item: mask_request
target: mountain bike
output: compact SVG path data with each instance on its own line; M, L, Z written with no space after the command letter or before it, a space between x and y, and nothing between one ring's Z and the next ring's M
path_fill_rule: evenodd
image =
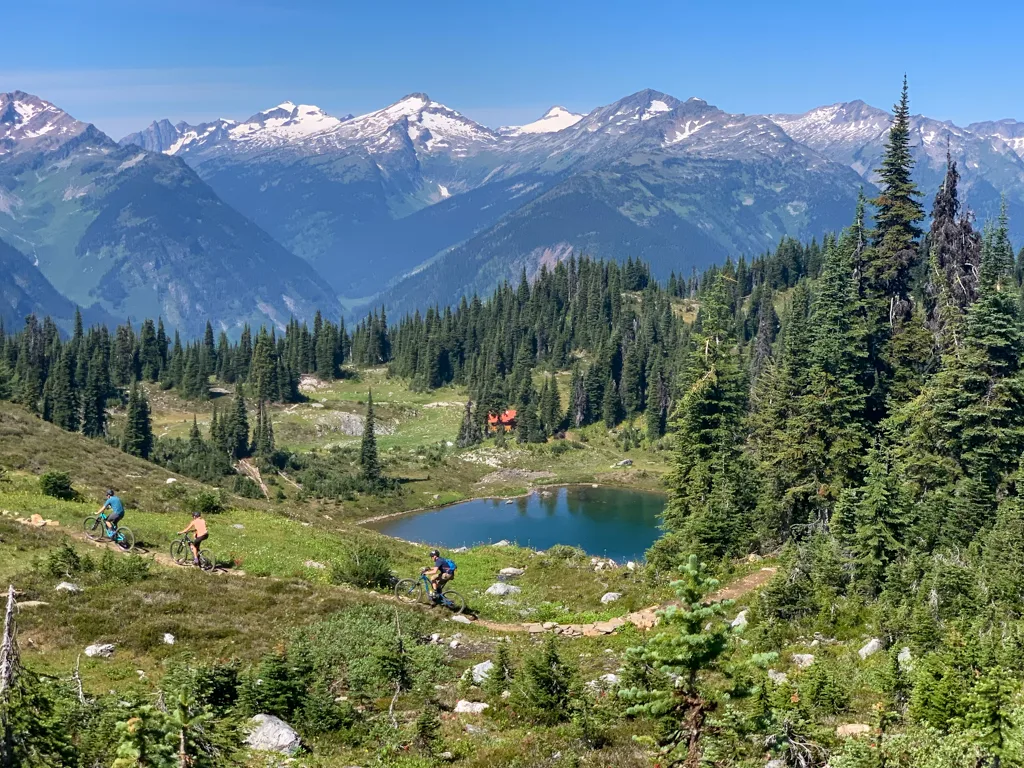
M191 547L196 543L187 532L170 544L170 557L179 565L195 564ZM210 572L216 569L216 557L211 551L199 549L198 554L198 565L204 571Z
M104 512L100 514L86 518L83 525L85 535L91 540L95 541L106 540L113 541L118 547L127 552L133 550L135 543L135 536L129 528L114 523L109 531L106 526L107 516Z
M448 584L443 584L441 595L435 595L429 579L426 574L420 574L419 578L399 580L395 587L395 595L400 598L410 599L425 605L442 605L456 614L460 614L466 609L466 603L463 597L457 592L447 588Z

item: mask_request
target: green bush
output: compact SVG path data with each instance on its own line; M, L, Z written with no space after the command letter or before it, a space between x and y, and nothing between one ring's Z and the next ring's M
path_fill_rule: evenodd
M850 701L850 692L848 683L849 675L843 675L833 668L825 660L816 660L803 676L800 682L800 690L803 697L810 705L823 714L833 715L848 709Z
M224 506L220 497L217 493L207 490L202 490L187 499L184 505L187 512L191 513L197 511L204 515L216 514L224 511Z
M48 574L55 578L70 577L80 573L94 570L95 564L89 556L81 556L72 548L68 542L64 541L58 548L50 552L47 558L45 569Z
M511 692L510 703L517 714L532 722L543 725L552 725L567 720L570 715L575 676L575 671L560 656L554 636L549 636L541 648L525 658L521 669L516 673Z
M104 553L100 561L99 570L105 580L113 581L124 584L128 584L140 581L148 576L152 561L137 555L119 555L109 550Z
M348 584L362 588L387 587L393 582L392 566L390 554L383 545L362 541L356 541L351 543L339 559L332 564L331 573L331 582Z
M570 561L584 559L586 555L585 551L578 547L560 544L555 544L546 551L547 556L557 560L561 560Z
M259 485L252 479L246 476L235 476L232 487L232 491L236 494L244 498L256 499L263 498L263 492Z
M63 500L73 500L78 497L78 493L72 486L71 478L68 473L53 471L49 471L40 476L39 483L41 491L44 495Z

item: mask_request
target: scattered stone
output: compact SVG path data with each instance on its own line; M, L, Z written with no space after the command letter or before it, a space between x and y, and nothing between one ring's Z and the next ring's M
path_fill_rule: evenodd
M114 654L115 648L115 644L94 644L87 647L84 652L87 657L96 657L109 658Z
M485 681L489 677L490 673L494 666L493 661L487 660L472 667L472 678L474 683L478 685Z
M460 700L455 704L454 712L458 714L480 714L490 707L488 704L483 702L472 702L465 700Z
M514 500L512 499L507 499L505 502L506 505L510 505L514 504Z
M449 647L453 650L454 650L461 646L461 642L457 639L452 639L449 644Z
M452 553L460 554L469 552L469 547L463 546L451 550Z
M913 658L909 647L903 647L899 652L897 656L897 661L900 669L907 671L913 668Z
M787 768L788 765L786 761L782 759L774 759L765 764L764 768Z
M461 614L451 616L450 620L457 623L468 624L472 623L471 619Z
M618 462L613 466L617 467L627 467L633 465L633 461L627 458L622 460Z
M869 734L871 731L871 726L867 724L859 723L842 724L836 728L836 735L840 737L849 737Z
M749 610L745 610L741 611L731 623L731 627L735 629L741 629L746 627L748 623L747 615Z
M520 587L500 582L497 582L488 587L484 594L499 596L506 596L521 593L521 588Z
M509 577L516 577L521 576L525 573L525 569L521 568L511 567L502 568L499 572L499 575Z
M792 659L794 664L801 669L805 669L811 666L815 660L815 656L812 654L793 654Z
M305 560L304 565L308 568L320 570L326 569L326 565L317 561L311 560Z
M587 687L593 690L600 690L613 687L619 684L620 678L617 674L611 673L607 673L594 680L587 683Z
M491 545L497 547L506 547L511 546L511 543L507 540L503 539Z
M165 484L169 485L173 484L177 482L176 478L171 477L166 479Z
M257 714L249 721L256 726L246 738L245 742L251 749L259 751L274 752L291 756L296 754L301 748L301 740L297 732L282 720L272 715L262 714Z
M244 529L244 525L242 524L233 524L232 527L239 530Z
M751 553L747 558L747 563L753 563L760 562L763 558L759 554L755 553Z
M601 598L601 603L604 604L612 603L621 599L622 595L621 593L613 592L609 592L604 594Z
M542 628L545 630L552 630L558 627L560 625L556 622L549 621L542 624Z
M431 634L429 639L431 644L441 644L442 636L439 632Z
M635 571L637 566L635 562L633 561L627 561L627 562L625 567L630 571Z
M72 594L76 594L82 592L82 588L72 582L61 582L55 587L55 591L62 592L67 592Z
M858 651L859 657L863 660L874 654L883 648L880 640L876 638L873 638L864 646Z
M164 633L162 639L164 644L171 645L175 645L176 639L174 635L170 633Z
M463 727L465 731L470 734L481 734L485 732L482 728L471 724L467 724Z
M788 677L785 673L779 672L773 669L769 669L767 673L768 678L776 685L782 685L788 682Z
M504 700L510 699L511 693L509 690L504 690L501 694L501 698Z

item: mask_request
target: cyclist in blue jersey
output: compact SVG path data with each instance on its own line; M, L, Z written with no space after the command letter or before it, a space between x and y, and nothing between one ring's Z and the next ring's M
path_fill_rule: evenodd
M425 569L424 572L430 579L433 590L432 596L435 601L439 600L444 584L453 579L454 579L457 567L455 563L449 559L441 557L439 551L435 549L430 552L430 556L434 564L432 568Z
M104 524L107 530L107 536L112 538L119 522L123 517L125 512L124 507L122 502L113 490L107 490L106 495L106 499L97 514L103 516ZM109 514L104 515L104 510L110 509Z

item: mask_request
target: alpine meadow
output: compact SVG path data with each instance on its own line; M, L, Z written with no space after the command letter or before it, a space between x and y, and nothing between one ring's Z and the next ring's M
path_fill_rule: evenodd
M1024 768L1024 248L1014 251L1024 215L1024 130L1012 119L957 125L912 114L907 76L891 114L851 101L799 114L742 115L647 89L585 114L555 106L535 122L490 129L419 93L358 118L287 102L243 120L156 122L118 142L35 95L0 92L0 589L0 768ZM424 536L391 531L388 524L416 520ZM646 527L640 546L614 539ZM559 532L537 546L537 529Z

